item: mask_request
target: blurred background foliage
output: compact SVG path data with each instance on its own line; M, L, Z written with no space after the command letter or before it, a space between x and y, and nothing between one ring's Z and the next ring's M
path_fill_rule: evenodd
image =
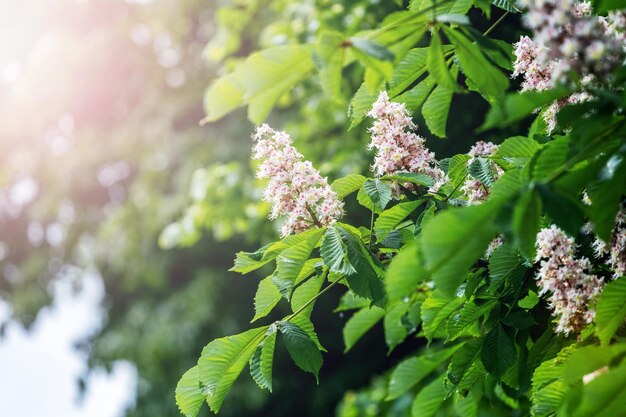
M243 278L228 272L236 251L253 249L276 238L276 227L266 220L267 209L249 161L251 126L241 109L203 127L203 91L216 76L226 73L253 51L263 47L311 42L319 31L328 27L348 35L374 27L387 15L406 6L403 1L257 0L145 0L141 1L73 0L1 2L2 10L12 10L0 15L0 39L11 38L0 54L0 298L11 305L12 319L29 327L42 307L50 303L51 282L64 276L68 267L96 268L104 279L106 320L102 329L78 347L88 351L92 366L109 366L117 359L131 360L139 372L136 406L127 416L178 416L173 394L177 380L195 361L206 341L244 329L253 315L252 300L260 276ZM328 350L318 387L286 361L276 361L274 394L270 397L250 380L236 384L222 415L279 416L305 415L317 416L406 415L409 411L402 398L384 405L377 390L385 378L376 376L415 346L408 343L387 357L381 329L368 335L348 355L342 355L341 322L330 315L340 294L320 300L314 319L322 343ZM363 146L369 141L366 122L348 131L347 102L360 85L363 68L354 63L343 70L343 98L331 101L321 91L318 79L311 78L280 99L268 122L290 133L302 153L330 178L367 170L372 155ZM473 94L454 100L448 140L433 139L421 130L439 158L466 151L477 138L468 135L482 120L488 104ZM511 25L502 25L493 36L511 41L520 33L514 17ZM477 28L490 23L476 14ZM369 217L351 221L367 225Z

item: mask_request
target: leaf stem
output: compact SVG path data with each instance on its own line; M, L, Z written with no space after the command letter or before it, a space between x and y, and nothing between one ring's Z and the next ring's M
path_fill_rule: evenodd
M506 11L499 19L486 30L483 34L483 36L487 36L488 35L505 19L510 13L509 11Z
M466 177L467 179L468 174L466 173L462 180L460 181L459 182L446 198L442 201L447 202L450 198L458 189L465 181Z
M345 277L341 276L339 278L332 282L304 304L293 313L285 318L283 321L288 321L292 319L298 315L314 302L321 296L328 291L335 285ZM328 269L325 269L324 276L326 277L328 274Z

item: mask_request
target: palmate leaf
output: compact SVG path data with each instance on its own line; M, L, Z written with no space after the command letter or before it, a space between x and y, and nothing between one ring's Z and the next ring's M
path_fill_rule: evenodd
M204 401L205 396L201 389L197 366L194 366L185 373L177 384L175 395L178 408L185 417L196 417Z
M289 321L299 327L306 332L309 337L313 340L319 351L324 352L328 351L322 346L312 322L309 317L299 314L300 315L293 316L289 318Z
M332 190L336 193L339 198L343 199L348 195L359 190L367 178L359 174L351 174L341 178L335 180L331 185Z
M341 90L342 72L344 60L345 50L342 45L344 41L344 37L340 32L332 31L324 31L318 35L317 43L313 54L314 62L319 74L321 87L326 95L333 100L337 102L341 102L343 98L341 94Z
M383 45L379 43L365 38L353 37L349 39L351 46L364 53L370 56L379 60L386 61L394 61L394 55Z
M532 393L531 397L532 405L531 411L534 416L552 416L559 409L567 391L567 384L562 377L563 366L568 357L574 352L575 346L571 346L561 350L555 358L543 362L535 371L532 378Z
M478 320L484 315L491 311L497 304L495 300L490 300L481 305L478 305L473 302L468 302L457 314L453 314L451 318L448 321L447 326L448 340L454 340L461 336L478 323Z
M541 149L541 145L534 140L526 137L516 136L507 139L501 144L499 146L493 156L496 158L502 159L515 166L522 166Z
M370 306L371 301L365 298L357 296L355 293L348 289L341 298L337 307L332 312L338 312L354 310L359 309Z
M392 180L397 181L403 183L410 183L427 187L430 187L434 185L434 179L430 176L426 174L422 174L409 172L398 171L392 175L386 175L380 178L386 180Z
M259 327L240 334L217 339L205 346L198 362L198 373L200 382L206 395L206 399L212 411L216 414L221 407L224 399L238 376L248 363L254 351L270 326Z
M531 190L521 195L513 212L512 227L517 245L524 256L529 260L534 259L535 253L535 241L539 229L542 212L542 204L540 196L536 190Z
M623 361L621 365L597 377L583 387L580 397L576 399L576 406L564 415L568 417L593 417L597 416L608 417L619 417L623 416L626 405L626 362Z
M427 58L428 48L416 48L409 51L395 67L392 76L389 86L389 96L394 97L400 94L422 75L427 71Z
M440 36L437 30L433 30L430 46L428 49L427 60L427 65L430 73L439 85L447 88L452 91L462 91L461 87L457 84L456 79L451 74L445 59Z
M464 34L447 26L443 26L446 35L455 46L455 53L460 62L462 72L475 84L479 91L487 100L492 101L496 98L502 96L509 86L508 79L499 69L490 63L482 53L482 49L466 38Z
M522 266L522 261L516 249L509 243L505 243L497 248L493 253L489 260L489 271L492 282L497 283L507 278L515 277L521 274L525 273L526 269Z
M466 395L468 390L472 387L477 380L484 376L485 372L480 359L480 355L483 343L483 338L468 340L463 346L463 348L456 351L452 357L448 370L447 376L453 390L458 390L462 395Z
M253 322L263 317L267 316L282 298L281 294L272 281L272 277L270 276L260 281L254 300L255 311L255 315L252 320Z
M596 333L602 344L607 345L610 341L617 330L623 324L626 317L626 279L620 278L610 282L604 287L597 304L595 321L597 326Z
M483 254L488 244L495 236L497 229L493 223L501 204L490 201L480 205L454 209L449 209L436 216L424 226L420 240L422 252L427 270L431 273L437 288L448 293L454 293L463 280L469 267Z
M285 250L278 256L276 273L272 279L274 283L284 297L289 298L289 297L298 277L303 269L314 248L315 248L325 231L325 228L316 229L304 240Z
M434 352L426 351L418 356L412 357L400 363L393 371L389 384L387 400L392 400L399 397L418 383L435 370L453 354L463 344L459 344L451 347Z
M445 328L445 324L452 314L456 312L458 308L462 305L463 301L460 297L446 295L440 291L436 290L423 302L421 309L421 315L423 331L428 340L431 341L436 337L446 338Z
M424 281L428 276L422 265L421 253L417 244L410 244L405 247L392 261L387 271L385 282L388 296L390 300L399 300L412 294L419 282Z
M395 97L392 101L396 102L405 103L406 107L414 113L416 113L422 106L433 90L436 84L436 82L433 77L429 75L414 87L402 94Z
M468 174L475 179L480 181L484 186L489 187L494 183L494 178L492 170L490 161L484 158L479 157L474 159L468 168Z
M320 247L320 253L323 261L330 271L343 275L351 274L356 272L354 268L350 263L346 246L341 235L336 227L329 227L324 235L324 239Z
M515 6L515 2L510 0L491 0L491 4L495 6L508 12L514 13L518 13L521 11Z
M620 155L613 155L607 162L600 173L601 181L594 184L588 189L588 193L591 200L591 206L587 211L589 217L593 224L593 229L599 238L606 242L610 241L611 233L615 223L615 218L621 202L623 192L626 188L626 152Z
M351 129L358 125L362 121L374 102L375 102L378 96L378 91L374 91L370 90L369 86L364 82L354 95L350 103L348 111L348 115L351 121L350 129Z
M278 326L284 342L289 354L296 365L301 369L307 372L313 373L317 381L319 382L318 374L323 362L322 356L316 344L307 333L300 327L295 324L288 322L280 322Z
M262 343L258 345L250 359L249 363L250 369L250 373L254 380L260 388L269 390L272 393L272 371L275 345L277 333L274 331L265 338Z
M411 412L412 417L431 417L435 416L442 406L447 396L447 393L444 384L445 374L442 374L427 385L418 393L412 405Z
M360 338L383 318L385 311L381 307L372 306L363 308L355 313L346 323L343 329L343 335L345 347L344 352L349 351Z

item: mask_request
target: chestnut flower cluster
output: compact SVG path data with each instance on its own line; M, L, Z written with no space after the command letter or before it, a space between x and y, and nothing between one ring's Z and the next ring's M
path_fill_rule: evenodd
M591 16L591 3L572 0L520 0L520 5L528 10L524 18L526 24L534 33L533 39L523 35L515 45L514 77L524 75L521 91L542 91L553 87L559 83L568 83L572 81L569 77L571 72L575 72L582 85L588 85L597 80L605 80L618 66L622 65L626 56L626 46L624 38L624 12L611 13L606 17ZM560 108L569 103L576 103L590 99L590 95L582 92L554 102L542 115L550 132L556 127L556 114Z
M565 334L578 333L587 324L592 322L595 316L594 304L603 287L603 280L595 275L590 274L591 264L587 258L577 258L574 253L575 249L574 239L570 238L554 224L548 228L544 228L537 234L536 243L537 252L535 261L540 263L540 268L536 276L541 295L549 293L549 306L558 320L556 332Z
M398 172L410 172L430 175L434 180L434 184L429 191L436 192L444 184L446 175L439 167L434 154L425 147L425 139L414 133L416 126L412 121L410 112L406 108L404 103L390 102L387 92L383 90L367 115L375 120L372 126L369 130L372 135L371 143L368 145L368 149L376 148L376 153L372 170L377 176L392 175Z
M593 244L594 251L597 258L602 260L606 259L607 263L613 272L613 278L618 278L626 275L626 206L622 204L617 214L613 231L609 242L607 243L598 238L596 238Z
M462 190L467 198L467 203L470 205L478 204L486 200L489 196L489 190L486 184L484 184L479 180L468 175L462 187ZM471 156L467 164L468 168L478 157L488 157L495 153L498 148L498 146L490 142L478 141L470 150L467 155ZM493 176L494 181L500 178L504 172L496 163L489 162Z
M264 195L264 200L272 204L272 209L269 218L274 219L282 215L286 218L281 230L283 236L303 231L313 227L321 227L330 225L343 215L343 203L329 186L326 178L322 177L309 161L303 160L303 156L292 146L292 140L287 133L274 130L265 123L256 129L253 138L256 142L253 148L253 159L261 160L257 173L259 179L270 179Z

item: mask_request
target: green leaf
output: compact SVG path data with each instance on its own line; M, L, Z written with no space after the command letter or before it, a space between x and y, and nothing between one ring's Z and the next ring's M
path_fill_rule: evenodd
M321 352L326 352L326 349L322 346L320 342L317 334L311 321L309 317L300 314L289 318L289 321L304 330L313 341Z
M428 48L416 48L409 51L398 63L394 68L391 80L389 86L389 97L395 97L405 90L417 79L427 71L427 56Z
M418 284L427 278L427 274L424 270L422 263L421 255L418 251L419 248L417 244L406 245L392 261L387 271L385 282L388 295L390 300L399 300L412 294L415 290Z
M332 312L338 312L347 311L369 307L371 303L371 301L365 298L357 296L352 290L347 290L341 298L339 304Z
M358 295L369 299L376 303L381 303L385 297L384 287L379 275L373 265L372 255L369 251L363 244L360 238L346 228L346 225L341 225L338 229L346 248L349 262L356 271L345 276L350 288Z
M533 260L535 255L535 243L537 234L539 230L542 212L542 205L540 196L536 190L531 190L521 195L513 210L512 227L516 242L522 254L529 260Z
M318 229L304 240L285 250L278 256L277 263L277 274L273 277L273 281L284 297L289 298L293 287L306 262L324 233L325 228Z
M581 202L569 195L561 192L553 187L548 185L539 185L537 188L539 192L545 211L556 225L572 236L576 236L584 222L584 214Z
M621 203L623 191L626 189L626 162L623 155L616 154L612 156L607 162L600 173L601 180L588 188L588 193L592 203L587 212L592 223L594 232L598 235L598 237L606 242L610 241L614 225L617 212Z
M436 84L434 78L430 75L411 89L400 95L395 97L392 101L396 102L405 103L406 107L414 113L417 113L431 93Z
M387 307L383 322L384 326L385 341L389 349L389 353L400 343L406 338L408 331L403 321L403 318L407 313L410 307L408 300L400 300Z
M287 322L279 322L278 327L283 336L283 340L292 359L297 366L304 371L313 373L317 381L319 382L318 374L323 362L322 356L316 344L304 330L295 324Z
M497 230L493 222L499 210L499 205L487 202L479 205L469 207L449 209L437 215L424 226L421 236L421 247L425 262L426 268L432 275L437 288L448 293L454 293L463 280L469 267L483 254L487 246L495 236Z
M394 180L403 183L410 183L427 187L430 187L434 185L434 181L432 177L428 175L409 172L397 172L392 175L386 175L380 178L383 180Z
M427 385L420 391L413 402L411 411L412 417L431 417L435 416L442 406L447 395L446 390L444 386L445 374L442 374Z
M343 275L351 274L356 272L354 268L349 262L347 248L337 228L335 227L329 227L326 232L320 248L320 253L323 261L330 271Z
M621 365L597 377L583 387L580 398L577 398L577 404L576 408L571 415L573 417L593 417L597 416L608 417L619 417L623 416L626 405L626 362L622 362Z
M492 101L496 98L501 97L507 89L509 84L508 79L499 69L490 63L482 53L482 48L471 42L461 33L446 26L443 26L446 35L455 46L455 52L460 62L462 72L475 84L479 91L487 100Z
M596 316L595 321L597 326L596 331L598 337L603 345L608 344L619 327L623 325L626 314L626 279L620 278L607 284L604 288L601 294L596 307Z
M509 95L504 99L494 103L488 113L485 122L479 131L484 131L496 127L504 127L521 120L532 114L537 109L550 104L554 101L572 94L569 89L562 87L558 87L554 89L538 92L528 92Z
M349 351L359 339L377 323L382 319L385 314L384 308L373 306L371 308L367 307L356 312L346 323L343 329L343 335L345 347L344 352Z
M360 51L377 59L384 61L393 61L395 57L385 46L369 39L354 37L349 39L352 46Z
M483 338L472 339L463 344L463 348L454 353L448 369L448 378L454 389L458 389L462 395L467 395L466 391L470 389L477 380L484 376L484 370L479 359L483 342Z
M446 295L441 292L436 290L423 302L421 309L421 316L423 323L422 328L425 335L430 342L436 337L444 338L447 336L445 323L458 309L463 304L463 300L459 297Z
M348 115L352 122L349 129L351 129L359 125L378 97L378 91L371 91L365 82L364 82L354 95L351 101L348 111Z
M263 317L267 316L280 300L282 298L281 294L272 281L272 277L270 276L260 281L254 300L255 310L255 314L251 322L253 322Z
M472 162L468 168L468 174L475 179L479 181L487 187L490 187L494 182L494 178L493 173L491 167L491 162L487 159L481 157L477 157Z
M196 417L204 401L205 397L200 386L200 382L198 372L198 366L194 366L186 372L179 381L177 385L175 394L177 407L185 417Z
M439 85L447 88L452 91L462 91L456 81L456 77L451 76L444 54L439 33L435 30L433 30L430 46L428 49L427 63L429 71Z
M495 6L508 12L514 13L518 13L521 11L516 7L514 2L509 0L491 0L491 4Z
M436 136L444 138L446 137L446 126L453 93L454 90L442 85L438 85L428 97L425 102L422 109L422 114L429 129ZM458 70L454 69L452 71L454 78L456 78Z
M313 59L319 74L321 87L326 95L333 100L340 103L343 99L341 92L342 71L344 62L345 48L343 47L344 37L340 32L332 31L324 31L318 35L317 45L314 51Z
M419 207L423 202L423 200L417 200L398 204L380 214L374 225L374 230L379 240L381 240L392 230Z
M219 411L225 397L230 390L234 382L248 362L254 351L262 339L269 326L252 329L237 335L216 339L204 347L198 363L198 374L210 408L215 414Z
M393 371L390 379L388 391L387 400L392 400L399 397L418 383L435 370L453 354L463 344L459 344L448 348L433 352L428 350L418 356L412 357L400 363Z
M527 309L531 309L536 305L538 304L539 300L537 293L533 291L529 291L528 295L519 301L518 304L519 307Z
M339 198L343 199L348 195L359 190L367 178L359 174L351 174L341 178L335 180L331 185L332 190L336 193Z
M262 343L258 345L250 359L249 363L250 369L250 373L254 380L260 388L267 389L272 393L272 371L275 345L277 333L274 331L265 338Z
M319 274L312 277L296 288L293 293L291 300L292 311L296 311L302 307L314 297L317 296L323 284L325 278L323 274ZM307 308L300 313L302 315L306 317L310 317L314 304L312 302Z
M598 8L597 13L601 13L603 14L611 10L623 9L626 8L626 0L602 0L599 5Z
M498 148L494 154L494 158L500 158L515 166L523 166L529 159L533 157L538 150L541 149L541 145L531 139L521 136L517 136L506 139Z
M229 271L237 272L245 274L255 270L275 259L279 252L270 253L268 250L274 243L270 243L254 252L238 252L233 267Z
M505 243L497 248L493 253L489 260L489 271L492 282L498 283L506 278L510 279L525 273L526 269L522 264L522 261L515 247L509 243Z
M386 184L382 181L378 179L370 180L366 180L363 184L363 188L374 204L379 210L384 210L386 206L392 198L392 189Z
M312 45L286 45L272 47L252 54L237 66L233 73L229 74L215 82L207 91L205 95L205 110L207 114L205 121L210 122L217 120L246 102L249 106L248 113L249 120L259 125L269 113L277 100L309 74L313 68L312 51Z
M498 323L487 335L485 338L481 353L481 360L486 370L497 378L501 377L506 371L516 360L517 353L515 344L513 340L505 331L501 324Z
M468 330L477 324L482 316L490 312L497 304L495 300L491 300L479 305L478 305L473 302L467 302L458 314L453 314L451 318L448 321L447 326L448 340L454 340L468 332Z

